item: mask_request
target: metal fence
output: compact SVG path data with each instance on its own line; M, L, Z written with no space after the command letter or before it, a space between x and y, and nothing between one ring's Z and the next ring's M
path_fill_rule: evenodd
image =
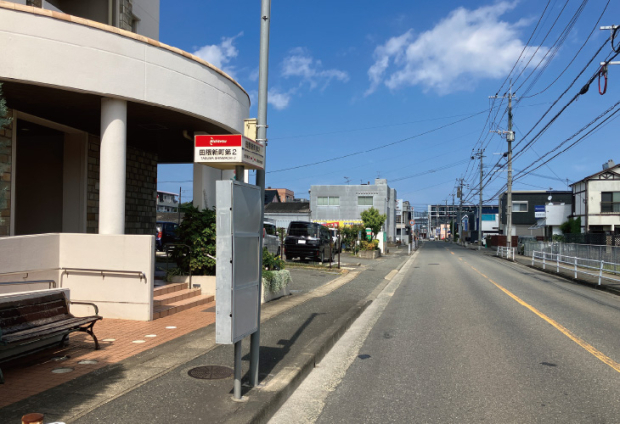
M579 233L573 234L569 233L563 235L565 243L570 243L584 244L595 245L601 245L620 246L620 234L606 233Z
M537 262L541 264L543 269L549 268L554 269L555 267L557 274L562 269L574 272L574 279L578 278L579 273L599 278L598 279L598 286L603 279L611 281L615 283L620 283L620 279L611 277L619 274L613 270L620 269L619 264L601 260L589 259L561 254L538 251L532 252L532 267Z
M605 266L605 270L616 273L620 273L620 247L605 245L588 245L573 243L552 242L532 241L527 241L524 245L524 255L532 257L534 251L573 257L580 258L584 260L601 261L610 264Z

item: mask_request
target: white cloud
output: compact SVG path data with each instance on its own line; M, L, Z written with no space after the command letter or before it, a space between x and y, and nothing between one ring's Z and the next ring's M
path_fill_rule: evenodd
M461 7L453 11L433 28L414 37L412 29L404 34L390 39L383 45L376 47L374 54L375 63L368 70L370 85L365 95L372 94L383 82L391 91L407 86L420 85L426 90L434 90L441 94L470 89L479 80L485 78L497 79L506 76L521 53L524 44L518 37L520 28L527 24L527 19L512 23L500 20L501 16L516 6L516 2L503 2L470 10ZM541 46L531 64L536 64L548 49ZM536 47L526 49L525 56L534 54Z
M234 67L230 66L227 66L230 61L238 55L238 51L233 42L239 37L243 35L243 32L241 32L233 37L223 37L221 43L216 45L208 45L201 47L196 51L193 54L201 58L227 73L233 76L234 71Z
M322 89L326 88L329 83L333 80L344 82L349 81L349 76L347 72L336 69L331 69L323 70L321 61L313 58L305 48L294 48L290 53L282 62L282 71L281 75L286 78L297 77L301 79L301 84L305 83L309 84L312 90L322 83Z
M282 110L288 107L290 103L291 99L291 93L282 93L275 89L273 89L268 92L268 104L273 106L278 110Z

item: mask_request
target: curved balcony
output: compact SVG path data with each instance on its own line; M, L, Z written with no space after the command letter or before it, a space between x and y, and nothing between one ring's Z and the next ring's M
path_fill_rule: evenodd
M191 151L179 155L170 150L170 142L183 143L184 148L189 141L183 138L183 131L230 132L243 132L243 119L248 117L250 101L248 95L241 86L228 75L201 59L186 52L140 35L96 22L48 10L0 1L0 41L2 56L0 63L0 76L9 107L94 134L99 134L100 120L101 96L128 101L127 132L128 142L151 150L155 146L164 162L192 162Z

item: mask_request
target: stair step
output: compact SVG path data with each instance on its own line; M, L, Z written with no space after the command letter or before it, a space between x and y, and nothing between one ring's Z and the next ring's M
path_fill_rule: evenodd
M153 320L178 313L190 308L192 308L196 306L209 304L214 302L214 295L201 295L198 296L182 300L170 304L159 306L154 308L153 316Z
M154 290L154 297L160 296L166 294L173 292L182 290L187 289L188 285L187 283L174 283L172 284L167 284L163 286L157 287Z
M186 299L199 296L201 295L201 289L183 289L154 297L153 302L154 307L166 305L170 304Z

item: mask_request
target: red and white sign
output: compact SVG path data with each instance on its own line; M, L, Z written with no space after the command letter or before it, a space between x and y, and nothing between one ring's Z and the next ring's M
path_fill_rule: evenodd
M250 169L264 169L265 151L263 146L255 141L238 134L229 135L195 135L195 148L194 163L201 163L219 169L233 169L237 166L244 166Z

